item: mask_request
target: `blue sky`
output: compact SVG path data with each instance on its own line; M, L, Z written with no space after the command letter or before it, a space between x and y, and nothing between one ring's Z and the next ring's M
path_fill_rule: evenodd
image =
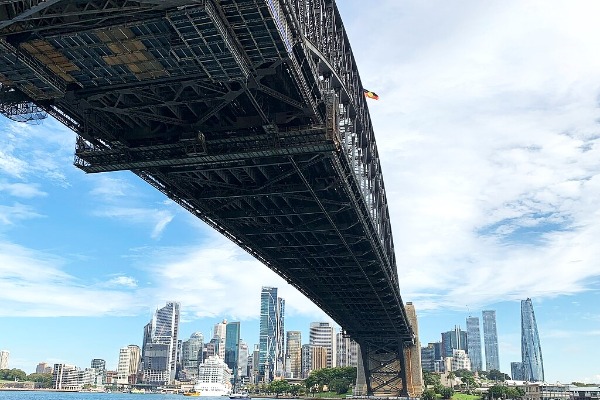
M541 338L547 381L600 382L599 246L600 234L600 108L600 28L596 20L600 3L589 1L552 2L552 7L541 1L379 1L343 0L339 4L365 87L378 93L381 100L369 102L387 188L403 299L416 304L422 343L440 340L440 332L464 325L467 315L481 316L481 309L497 310L501 369L508 373L510 362L520 360L520 299L532 297ZM242 321L242 337L251 345L257 342L260 286L277 286L286 301L286 329L307 331L309 322L328 319L315 306L273 273L127 171L89 176L72 166L75 134L50 119L37 126L17 124L0 118L0 348L11 351L10 366L32 372L38 362L65 362L86 368L92 358L106 358L109 368L116 368L119 347L141 343L142 330L156 308L171 300L182 302L182 338L198 330L208 336L212 325L224 318Z

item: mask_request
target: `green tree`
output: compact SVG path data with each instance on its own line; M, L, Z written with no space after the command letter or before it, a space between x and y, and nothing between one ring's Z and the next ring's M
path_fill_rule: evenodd
M297 384L291 384L289 389L289 393L293 396L298 396L298 395L302 388L302 386Z
M453 397L454 391L452 388L448 387L444 387L444 389L443 387L440 394L443 399L449 399Z
M285 380L273 380L269 385L269 391L276 394L276 397L279 397L280 394L289 392L290 388L290 384Z
M349 389L351 384L349 380L345 378L341 378L335 377L337 378L332 379L328 386L329 390L330 391L334 391L338 394L343 394L347 393Z
M432 389L428 389L424 391L421 397L421 400L435 400L436 396L436 394Z
M52 386L52 374L41 374L33 373L29 375L25 378L29 381L35 382L37 383L39 387L46 388L51 388Z
M494 385L488 389L488 397L491 399L499 399L505 396L506 394L506 387L502 385Z
M495 369L493 369L489 371L488 375L488 379L490 380L503 382L510 379L510 376Z
M19 369L14 368L12 369L4 369L0 370L0 380L21 381L25 381L27 376L27 374L23 371Z
M423 381L426 386L428 386L435 387L436 385L441 383L440 375L438 373L426 371L424 369L423 374Z

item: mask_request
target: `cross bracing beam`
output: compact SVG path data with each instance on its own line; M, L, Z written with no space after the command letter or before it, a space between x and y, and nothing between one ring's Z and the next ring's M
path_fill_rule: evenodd
M406 393L406 366L402 359L402 347L414 338L400 295L389 213L376 143L355 60L337 8L333 0L94 0L87 2L64 0L41 2L25 0L5 14L0 3L0 38L7 44L0 58L0 82L17 95L59 119L80 136L75 165L88 172L129 169L241 247L291 283L338 322L366 350L364 363L368 384L367 393ZM382 369L377 362L389 365Z

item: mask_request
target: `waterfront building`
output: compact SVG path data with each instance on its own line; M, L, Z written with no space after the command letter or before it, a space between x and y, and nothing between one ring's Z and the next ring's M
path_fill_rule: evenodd
M336 335L336 367L358 367L358 356L359 348L358 343L349 337L343 334L343 332L338 332Z
M91 362L91 368L95 370L97 375L97 381L99 380L98 384L103 385L106 381L106 361L102 359L92 359Z
M225 356L224 361L232 372L233 383L233 387L237 389L238 375L239 348L240 340L240 322L230 322L226 324L225 341Z
M254 384L259 384L261 376L259 372L260 362L260 354L259 345L255 344L252 353L249 357L248 364L249 362L250 377L250 381Z
M559 383L529 382L525 382L524 390L526 394L521 398L524 400L569 400L572 398L569 386Z
M467 336L467 332L461 330L460 326L456 325L454 330L441 333L442 341L442 357L453 357L453 350L464 350L466 353L468 350L467 345L468 341Z
M287 341L286 346L286 360L288 360L288 368L285 370L289 372L289 377L292 378L297 379L301 378L302 371L301 358L301 331L287 331L286 337Z
M125 385L135 384L137 380L137 374L141 358L141 353L140 348L136 345L130 345L120 349L117 369L116 384Z
M301 378L304 379L308 378L309 375L311 370L311 356L310 345L308 344L303 344L301 348Z
M81 386L79 380L79 372L77 368L73 365L58 363L53 366L52 384L52 388L56 390L80 390Z
M310 349L311 355L311 363L310 370L312 371L321 369L328 368L327 364L328 360L328 348L321 346L315 346L311 345Z
M517 381L521 381L525 380L523 374L523 367L522 362L511 362L511 376L512 380Z
M36 374L51 374L52 372L52 366L45 362L40 362L36 367Z
M142 377L143 383L157 385L171 384L175 378L178 356L178 336L180 312L180 307L179 303L173 302L169 302L162 308L157 310L154 315L152 320L146 326L144 330L144 339L142 351Z
M531 299L521 300L521 346L522 366L523 376L524 380L532 382L544 381L544 372L541 345L538 333L537 325Z
M584 386L584 387L572 385L569 386L570 398L572 400L600 400L600 387L596 386Z
M479 321L479 317L469 317L466 319L467 333L467 350L471 364L472 371L482 371L482 351L480 331Z
M207 358L199 367L198 377L194 388L196 392L200 392L204 396L222 396L231 393L231 389L232 371L227 365L219 356L214 355Z
M5 350L0 350L0 369L9 369L9 355L10 355L9 351Z
M200 332L193 332L189 339L182 342L181 349L181 364L184 375L186 379L193 379L197 377L198 373L198 365L202 362L204 341L204 335Z
M322 347L326 349L327 361L325 367L330 368L335 367L336 357L336 348L334 327L328 322L311 322L309 330L309 344L313 347ZM314 365L315 360L311 361Z
M267 383L271 382L277 371L283 371L284 353L283 347L284 311L284 307L285 303L283 299L277 297L277 288L271 287L262 287L261 294L260 326L259 343L259 376L260 381Z
M496 314L495 310L486 310L482 312L483 322L483 329L485 353L486 371L490 371L493 369L498 370L500 369L499 362L498 342L496 322Z

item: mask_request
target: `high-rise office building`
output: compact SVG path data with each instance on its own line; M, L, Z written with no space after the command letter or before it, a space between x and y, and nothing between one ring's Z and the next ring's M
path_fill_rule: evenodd
M226 324L225 341L225 356L224 360L227 365L232 370L233 386L235 390L237 387L239 370L238 369L239 356L240 334L240 322L230 322Z
M202 362L204 341L204 335L200 332L196 332L191 335L189 339L182 342L181 351L181 363L186 379L192 379L198 376L198 365Z
M499 370L499 365L498 342L496 322L496 314L495 310L486 310L482 312L483 322L483 329L485 353L486 371Z
M142 362L143 382L149 384L168 384L174 381L177 368L178 354L178 336L180 312L180 308L179 303L173 302L168 302L164 307L156 311L151 322L147 324L144 330L144 339L142 351Z
M311 322L309 330L309 344L313 347L323 347L326 351L326 367L329 368L335 367L336 357L336 348L334 327L328 322ZM310 366L314 366L317 361L314 358ZM319 351L318 355L319 357L323 354ZM312 352L312 357L314 357L316 353Z
M213 332L213 340L215 340L216 347L215 348L216 355L218 355L223 361L225 358L225 348L226 332L227 320L225 319L221 322L215 324Z
M276 334L277 342L276 353L275 376L284 377L285 371L285 330L284 326L285 308L285 300L279 297L277 300L278 305L277 310L277 321Z
M325 368L328 368L327 363L329 356L329 352L327 348L320 346L312 346L312 344L310 348L311 354L311 371L317 370Z
M259 371L260 381L267 383L271 381L278 370L283 371L284 367L283 335L284 325L284 300L277 297L277 288L271 287L263 287L261 293L261 309L260 324L259 347Z
M52 366L45 362L40 362L36 367L36 374L45 374L52 373Z
M544 381L544 373L542 353L535 316L531 299L521 300L521 344L522 366L523 380L534 382L540 381Z
M250 355L249 351L249 347L247 343L240 339L239 349L238 364L238 377L243 378L250 376L250 372L249 371L250 367L249 362Z
M117 375L116 379L118 384L136 384L137 374L141 358L141 353L140 348L136 345L130 345L120 349L117 370Z
M336 335L336 367L358 367L358 354L359 348L358 343L349 337L344 335L343 332L338 332Z
M468 354L471 364L471 371L482 371L482 354L481 339L479 321L479 317L469 317L466 319L467 333L467 350Z
M453 357L453 350L463 350L468 353L467 342L467 332L461 330L460 326L456 325L454 330L441 333L442 341L442 345L443 357Z
M0 369L8 369L9 363L9 355L10 355L9 351L5 350L0 350Z
M511 374L512 380L524 380L523 373L523 366L522 362L511 362Z
M304 379L308 378L309 374L310 374L312 361L311 358L311 346L308 344L303 344L301 348L301 363L302 367L301 378Z
M93 368L96 372L96 373L99 377L100 383L102 384L106 383L106 361L102 359L92 359L91 362L91 368Z
M301 349L302 345L301 340L301 331L288 331L287 334L286 359L289 360L289 369L290 377L296 379L300 379L302 374L301 355Z

